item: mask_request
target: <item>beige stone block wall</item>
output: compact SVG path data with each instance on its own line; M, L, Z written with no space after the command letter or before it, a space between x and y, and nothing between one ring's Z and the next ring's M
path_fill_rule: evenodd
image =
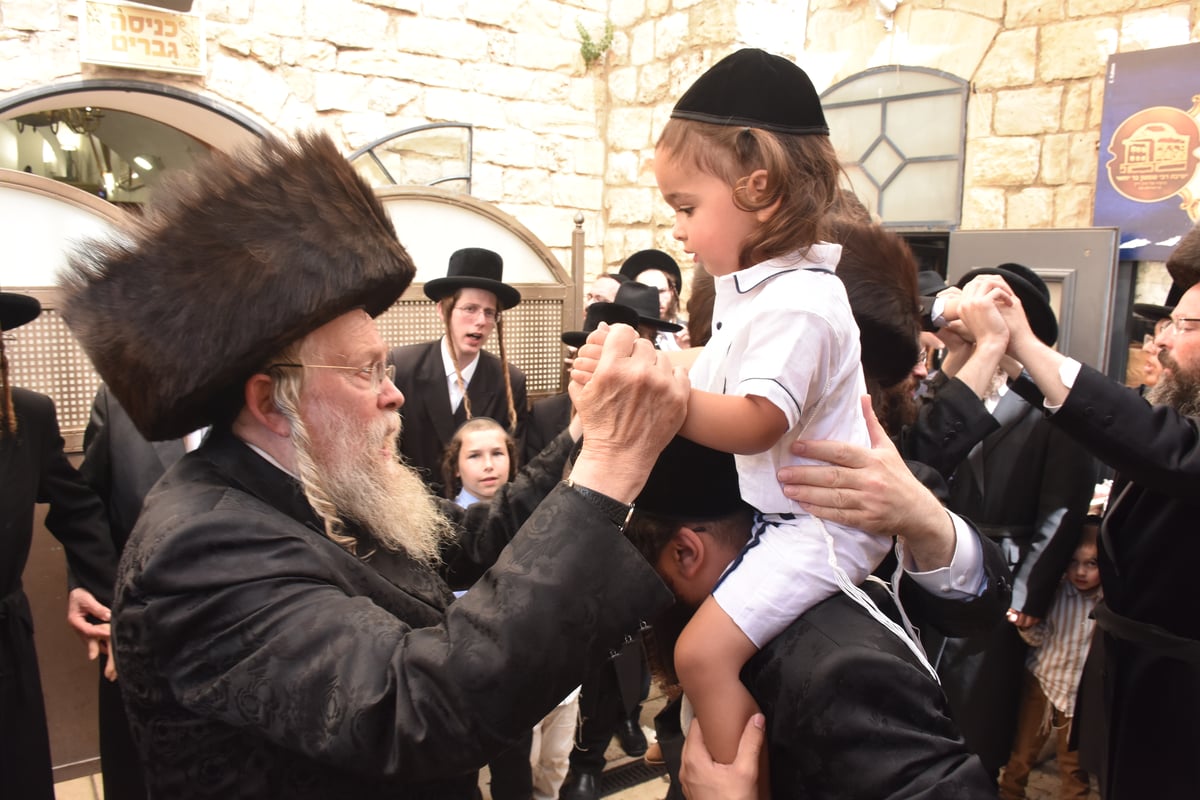
M204 0L209 73L199 79L78 64L77 0L0 0L0 96L79 78L122 78L162 82L213 99L279 130L316 125L330 130L348 151L393 131L433 121L468 121L475 129L474 194L516 216L568 263L573 216L584 212L587 276L615 267L633 250L655 246L679 255L670 233L672 216L656 191L652 171L653 145L676 99L707 67L739 46L757 46L791 57L804 67L820 90L867 68L900 64L939 69L969 81L962 228L1081 226L1090 225L1106 59L1111 53L1180 44L1200 38L1200 0L903 0L889 19L869 0L463 0L453 3L407 0ZM589 68L582 61L576 22L600 39L606 18L615 26L611 51Z

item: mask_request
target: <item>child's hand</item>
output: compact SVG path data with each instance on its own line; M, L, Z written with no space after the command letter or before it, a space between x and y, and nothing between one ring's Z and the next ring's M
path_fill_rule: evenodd
M1025 629L1029 628L1041 622L1041 619L1024 614L1014 609L1009 609L1006 615L1007 620L1018 628Z
M601 322L596 330L589 334L587 341L576 353L571 369L571 381L580 385L586 385L590 380L598 364L604 342L608 335L610 327L607 323Z

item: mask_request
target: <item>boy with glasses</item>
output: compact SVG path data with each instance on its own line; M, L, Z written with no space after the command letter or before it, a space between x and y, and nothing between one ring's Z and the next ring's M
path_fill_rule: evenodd
M407 398L401 412L402 422L400 448L407 461L416 468L434 492L440 494L441 457L455 431L468 419L481 416L494 418L518 441L528 409L525 374L507 361L503 331L502 313L520 303L520 291L503 282L503 262L500 254L481 248L465 248L451 254L447 276L427 282L423 290L435 304L446 333L436 341L391 349L386 363L396 371L395 384ZM494 330L499 344L499 357L482 350Z

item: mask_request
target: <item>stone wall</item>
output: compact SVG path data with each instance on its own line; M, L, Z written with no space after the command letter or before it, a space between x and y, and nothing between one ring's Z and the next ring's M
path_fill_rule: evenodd
M0 0L0 97L52 82L107 77L162 81L216 99L282 130L319 124L336 134L348 151L395 130L433 121L467 121L476 125L473 194L516 216L568 263L573 214L585 213L587 275L618 265L626 254L650 246L678 253L670 236L671 214L655 190L651 165L654 142L678 96L704 69L739 46L754 45L792 57L810 73L819 90L867 68L893 64L936 68L971 81L962 228L1074 227L1090 225L1106 58L1116 52L1187 43L1200 36L1200 3L1163 0L902 0L892 16L882 14L876 0L505 0L196 0L207 16L208 75L190 78L78 64L76 0ZM599 40L607 18L615 25L612 48L590 67L581 58L577 21Z

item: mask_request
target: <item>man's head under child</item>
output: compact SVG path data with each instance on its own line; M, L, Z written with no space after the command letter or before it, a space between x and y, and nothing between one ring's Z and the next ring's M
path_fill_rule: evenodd
M677 104L656 145L654 169L661 193L676 213L674 235L712 275L724 275L788 253L802 251L823 238L823 221L837 200L840 169L814 87L802 69L785 59L755 50L741 50L721 61L697 80Z
M1067 568L1066 576L1080 592L1089 592L1094 590L1100 585L1100 576L1098 564L1098 541L1099 517L1089 517L1082 527L1080 539Z

